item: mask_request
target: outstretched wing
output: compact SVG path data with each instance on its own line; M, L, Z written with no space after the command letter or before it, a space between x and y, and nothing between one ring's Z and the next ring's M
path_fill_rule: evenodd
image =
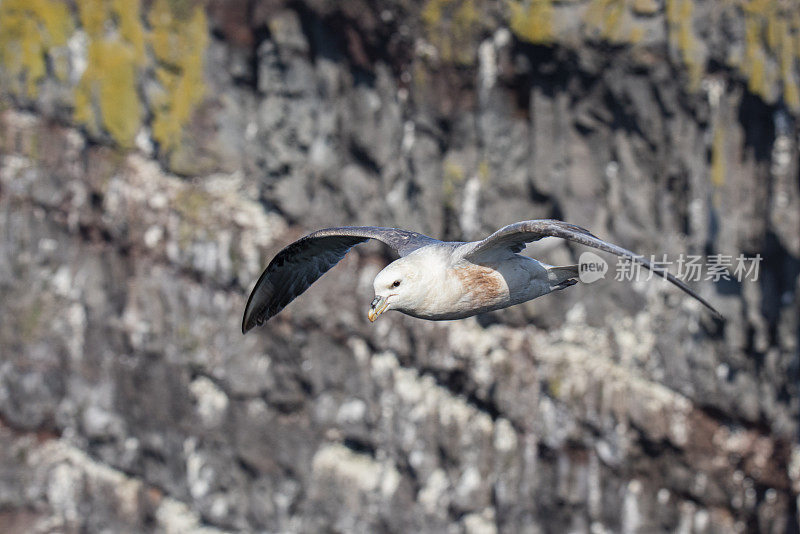
M419 248L439 241L418 233L391 228L368 227L341 227L324 229L312 233L287 246L275 256L258 280L248 300L243 317L242 330L244 334L256 325L260 325L279 312L331 268L339 262L353 246L369 239L376 239L385 243L403 256Z
M715 308L680 280L676 278L665 269L655 267L642 256L618 246L599 239L584 228L561 221L548 219L517 222L502 228L483 240L462 245L461 254L463 258L473 261L481 255L489 251L507 247L515 252L521 251L526 243L536 241L546 237L558 237L602 250L623 257L629 258L666 279L700 302L719 317L724 318Z

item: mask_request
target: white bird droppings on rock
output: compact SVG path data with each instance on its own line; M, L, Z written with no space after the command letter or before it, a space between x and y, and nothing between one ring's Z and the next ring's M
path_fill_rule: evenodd
M194 380L190 385L190 391L197 403L197 412L203 422L208 426L213 426L220 423L229 403L227 395L215 384L208 377L201 376Z
M353 485L361 491L367 493L379 489L383 492L393 492L399 483L400 476L395 467L388 462L378 462L366 455L357 453L341 444L330 444L321 446L312 459L312 470L317 477L334 479Z
M478 513L469 514L464 517L463 522L465 534L497 534L497 528L495 520L495 509L490 507Z

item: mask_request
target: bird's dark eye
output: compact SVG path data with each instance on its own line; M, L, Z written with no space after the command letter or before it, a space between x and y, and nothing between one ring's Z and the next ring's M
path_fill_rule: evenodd
M399 286L401 282L400 280L397 280L393 282L392 287L395 288Z

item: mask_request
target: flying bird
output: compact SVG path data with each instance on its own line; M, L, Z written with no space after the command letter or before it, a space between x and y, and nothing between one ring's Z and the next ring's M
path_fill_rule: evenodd
M396 310L411 316L431 320L459 319L521 303L576 284L579 265L551 266L520 254L527 244L548 237L558 237L627 258L662 276L700 302L718 317L723 318L716 309L684 283L662 268L656 267L641 256L598 238L584 228L558 220L545 219L518 222L501 228L483 240L471 242L443 242L419 233L392 228L365 226L338 227L318 230L289 245L278 253L261 275L250 295L244 313L242 328L243 334L274 316L343 258L353 246L371 239L377 239L394 249L401 256L378 273L373 282L375 296L367 313L372 322L388 310Z

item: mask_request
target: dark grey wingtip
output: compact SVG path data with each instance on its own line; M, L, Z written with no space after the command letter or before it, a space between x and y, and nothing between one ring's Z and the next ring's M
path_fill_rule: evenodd
M255 326L255 322L251 321L247 313L245 313L242 324L242 334L244 335Z
M682 282L670 275L664 277L682 289L702 304L707 310L711 311L714 317L726 323L726 318L709 302L691 289Z
M704 298L695 292L690 289L687 291L688 287L682 282L679 283L676 283L676 285L685 291L691 296L701 303L706 309L712 312L713 316L717 319L721 320L723 323L728 320L711 304ZM670 280L671 276L667 279L675 283L673 280Z
M254 290L250 296L247 303L243 317L242 326L242 335L247 334L247 332L256 326L257 322L255 316L253 312L255 307L252 305L255 292Z
M712 311L714 316L718 319L723 322L727 322L727 321L726 317L721 314L718 310L708 303L704 302L703 304L710 310Z
M243 335L256 326L263 324L270 315L264 316L265 304L270 302L273 294L272 285L266 278L268 272L266 269L257 282L248 299L243 316L242 327L242 331Z

